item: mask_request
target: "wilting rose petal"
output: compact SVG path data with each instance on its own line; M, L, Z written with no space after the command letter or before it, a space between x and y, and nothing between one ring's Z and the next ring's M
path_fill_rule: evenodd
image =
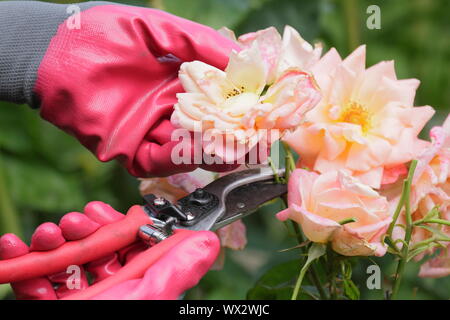
M267 76L266 80L269 84L274 82L277 76L277 72L278 62L282 49L282 40L280 35L277 30L273 27L269 27L269 28L250 33L244 34L238 38L238 43L244 48L249 48L256 42L261 53L262 59L266 63L267 69Z
M300 34L295 29L290 26L286 26L282 37L274 27L270 27L259 31L245 34L239 37L237 41L243 48L248 48L257 43L268 71L267 77L267 81L270 85L279 77L289 69L294 68L309 72L313 65L319 60L322 50L322 46L317 43L314 47L302 38ZM228 29L227 34L230 39L236 38Z
M191 172L178 174L163 178L151 178L141 179L140 189L141 195L150 194L154 194L157 196L163 197L172 202L174 202L199 188L203 187L215 180L217 174L212 172L201 169L197 169Z
M254 108L244 116L243 121L247 127L251 127L255 126L259 128L266 129L276 128L281 129L288 129L297 127L302 122L304 115L320 101L321 96L313 78L308 74L297 69L291 69L282 74L261 99L262 104Z
M244 224L243 224L241 220L238 220L224 227L217 230L217 233L223 247L227 247L234 250L241 250L245 247L247 243L246 232L246 228Z
M278 63L278 74L282 73L286 70L293 67L308 71L319 61L322 50L322 45L317 43L314 47L302 38L300 34L293 28L289 26L286 26L283 33L283 40L282 48Z

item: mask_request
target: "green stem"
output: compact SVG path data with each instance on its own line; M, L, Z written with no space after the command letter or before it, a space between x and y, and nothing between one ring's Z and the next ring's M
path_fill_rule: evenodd
M292 152L289 146L286 142L283 142L284 149L286 153L286 159L287 167L289 167L291 172L296 169L295 160L293 156Z
M20 237L24 236L23 235L20 223L18 219L19 215L15 208L13 201L8 191L5 177L4 172L4 168L1 153L0 156L0 234L7 233L13 233Z
M274 174L275 179L276 183L282 183L282 181L278 174L278 171L276 167L275 166L271 157L268 157L268 161L271 168Z
M336 277L334 269L334 254L332 249L328 246L327 251L327 266L328 270L329 282L330 300L336 300L337 297L336 292Z
M305 274L308 269L309 268L305 268L305 267L301 269L299 276L297 279L294 289L291 299L292 300L297 300L298 295L303 279Z
M287 184L291 173L296 167L294 158L289 145L284 142L282 142L285 153L285 180ZM318 276L318 273L313 262L309 269L308 275L310 280L316 287L322 300L327 299L327 296L323 289ZM306 240L303 236L299 226L296 222L292 221L292 223L297 240L299 244L303 244ZM283 197L286 207L288 206L286 197ZM299 278L296 283L298 283L300 279L300 285L304 276L303 274L301 279ZM301 247L302 253L305 253L304 249ZM299 288L298 287L296 296L297 296Z
M400 258L395 276L392 292L389 299L396 299L400 286L406 264L408 260L409 246L410 241L412 236L413 224L410 203L410 196L412 180L413 178L415 169L417 165L417 161L413 160L410 166L408 175L405 186L407 188L403 191L404 195L405 217L406 222L404 242L401 252Z
M442 219L430 219L422 221L422 223L434 223L450 226L450 221Z
M291 172L295 170L296 168L295 161L291 150L288 144L284 142L282 142L285 154L285 179L286 183L288 182Z
M425 246L437 240L438 239L434 236L433 236L429 238L418 243L417 243L411 247L411 250L417 249L417 248Z
M352 217L348 218L342 220L338 222L340 225L344 225L350 223L356 222L357 220L356 218Z
M395 211L393 215L393 219L387 231L387 235L391 238L392 238L392 233L397 221L402 208L403 208L405 200L405 191L407 187L406 180L403 182L402 193L398 203Z
M317 269L313 261L310 266L308 274L309 279L314 285L317 289L322 300L326 300L327 296L320 282ZM296 237L299 244L303 244L306 240L303 235L300 229L298 224L293 221L291 221L293 226ZM304 248L302 248L301 247L302 253L306 253L305 252Z
M347 38L348 51L350 52L358 46L360 42L360 26L359 5L358 0L343 0L343 9L346 23L348 37Z

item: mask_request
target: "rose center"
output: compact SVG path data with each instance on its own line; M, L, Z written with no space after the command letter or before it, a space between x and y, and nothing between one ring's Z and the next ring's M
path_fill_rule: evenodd
M359 103L351 101L344 107L339 117L338 121L343 122L355 124L361 126L363 132L366 133L370 130L371 126L371 113Z
M228 99L243 93L245 91L245 87L243 86L242 86L238 88L236 87L229 91L225 94L225 98Z

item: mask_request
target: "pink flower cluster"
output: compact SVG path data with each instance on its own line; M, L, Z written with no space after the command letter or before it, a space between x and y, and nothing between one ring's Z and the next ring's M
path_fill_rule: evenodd
M436 219L450 221L450 116L442 126L433 128L430 132L431 141L422 140L418 136L435 112L431 106L414 107L414 97L419 84L417 79L397 79L393 61L384 61L367 68L365 61L365 46L361 46L343 60L334 48L330 50L308 68L321 91L321 101L305 115L305 120L293 131L282 137L299 155L297 166L289 181L289 208L277 215L280 220L291 219L299 223L309 240L321 243L330 243L336 252L350 256L384 255L387 248L383 241L401 194L401 187L411 161L417 158L418 164L411 189L411 208L414 221L424 221L424 225L437 229L443 241L432 242L435 235L429 228L414 227L411 246L427 245L428 241L433 244L415 258L419 260L434 252L439 244L440 254L422 265L420 275L430 277L450 275L450 247L445 237L450 235L450 227L427 220L432 209L437 210ZM394 240L404 236L404 228L396 227L393 234ZM402 210L398 223L404 223L405 218Z
M387 250L384 239L401 193L401 186L412 160L419 160L411 191L413 219L438 229L440 233L450 236L450 227L427 220L432 209L439 211L435 219L450 220L450 118L440 127L433 128L430 133L431 141L419 139L419 134L435 113L431 106L414 106L414 97L420 82L416 79L397 79L393 61L383 61L366 69L366 47L360 46L344 60L333 47L322 56L321 45L311 46L292 27L286 27L282 37L273 27L236 38L230 30L221 31L241 45L242 51L232 53L227 69L222 71L197 61L182 64L180 78L186 92L179 95L172 119L174 124L192 131L199 125L220 130L240 143L252 146L256 143L252 136L237 134L240 129L282 129L282 140L300 155L296 170L291 173L288 188L288 208L276 215L282 221L290 219L301 225L303 232L310 241L321 243L329 243L336 252L349 256L383 256ZM450 274L450 247L443 238L415 258L419 260L439 247L441 254L424 263L420 272L422 276L438 277ZM426 228L414 228L411 245L420 244L435 235ZM225 243L235 243L236 231L222 232ZM393 237L401 237L403 230L395 227ZM404 219L401 212L399 223Z

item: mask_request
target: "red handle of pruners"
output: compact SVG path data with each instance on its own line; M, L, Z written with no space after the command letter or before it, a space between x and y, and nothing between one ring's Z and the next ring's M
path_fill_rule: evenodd
M152 224L152 220L139 205L130 208L125 218L117 222L101 227L91 235L81 240L68 242L54 250L39 252L34 252L12 259L0 261L0 283L15 282L64 271L69 265L81 265L100 258L126 247L136 241L139 227L146 224ZM123 281L142 277L148 267L156 261L166 252L195 231L178 230L174 235L143 252L120 270L115 276L111 277L92 286L82 292L72 295L68 299L87 299L118 283Z

